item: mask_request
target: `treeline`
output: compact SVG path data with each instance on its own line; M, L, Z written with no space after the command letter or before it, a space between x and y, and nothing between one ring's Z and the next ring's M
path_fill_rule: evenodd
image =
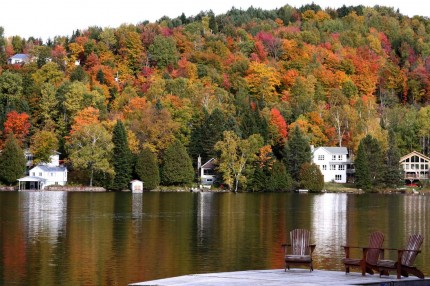
M120 190L129 178L140 178L149 173L154 175L150 188L159 184L188 184L195 180L195 163L199 155L205 160L216 157L222 184L231 189L266 190L282 190L295 188L305 181L301 176L313 173L309 153L289 147L295 136L303 139L301 146L346 146L359 162L360 142L371 136L380 149L379 164L397 172L390 151L393 143L401 156L413 150L429 154L430 110L427 104L430 98L430 20L424 17L407 17L390 8L354 6L323 10L316 4L296 8L288 5L275 10L264 10L252 7L246 10L232 9L225 14L216 15L210 11L189 17L183 14L173 19L163 17L155 23L145 22L113 28L90 27L83 31L74 31L71 37L57 36L43 43L41 39L15 37L5 38L0 26L0 108L1 145L5 146L9 134L13 134L21 148L29 148L42 163L53 150L59 150L72 171L70 178L73 182L97 184ZM32 62L21 65L8 65L6 60L17 52L31 55ZM400 183L397 176L391 179L380 179L362 188ZM190 172L173 179L167 178L179 169ZM117 125L122 126L120 143L115 141ZM171 158L178 150L185 150L181 157ZM150 161L153 167L141 166Z

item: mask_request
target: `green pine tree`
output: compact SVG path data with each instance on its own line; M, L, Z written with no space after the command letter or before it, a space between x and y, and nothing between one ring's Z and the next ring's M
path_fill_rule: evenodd
M161 169L161 180L164 185L184 185L192 183L194 179L194 171L191 160L185 148L180 141L176 141L169 146L165 151L163 159L163 163Z
M396 188L402 181L399 161L400 159L400 152L398 147L397 147L395 135L394 131L390 128L388 135L388 149L386 155L384 167L383 181L386 186Z
M311 155L312 157L310 146L307 139L303 135L298 126L296 126L292 131L285 147L283 155L287 168L290 174L294 181L299 182L299 174L301 167L304 163L311 163Z
M292 189L292 180L288 173L284 164L282 161L275 161L270 171L270 173L267 184L267 189L270 191L287 191Z
M316 164L312 163L304 163L301 168L299 176L301 188L307 189L312 192L320 192L323 190L324 186L324 177L319 168Z
M155 189L160 183L160 177L156 154L152 153L150 149L146 147L141 152L136 160L135 171L140 180L142 180L145 189L150 190Z
M0 180L6 184L13 185L17 183L17 180L25 174L26 162L25 156L23 151L15 137L11 133L7 139L5 143L5 147L0 154Z
M120 120L118 120L114 128L113 132L112 141L114 145L113 154L113 164L115 175L112 185L112 190L120 190L127 189L131 178L132 169L131 158L131 153L129 149L126 131L124 126Z
M376 187L382 183L383 163L383 158L381 148L379 143L377 139L373 138L371 135L367 135L366 137L361 140L359 145L355 162L355 182L357 187L366 190L370 190Z

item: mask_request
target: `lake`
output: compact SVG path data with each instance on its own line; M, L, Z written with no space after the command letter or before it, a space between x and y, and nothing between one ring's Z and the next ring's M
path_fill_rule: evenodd
M7 192L0 192L0 285L119 285L194 273L283 268L283 251L280 245L288 241L289 231L295 228L311 229L311 241L317 245L314 255L314 269L343 270L341 260L344 254L341 245L367 245L370 232L380 229L385 235L384 247L402 247L410 233L421 233L424 237L424 244L415 264L426 274L430 276L430 225L430 196L411 195L355 194L242 193L162 193L154 192L139 194L123 193ZM389 253L388 258L394 258L394 253Z

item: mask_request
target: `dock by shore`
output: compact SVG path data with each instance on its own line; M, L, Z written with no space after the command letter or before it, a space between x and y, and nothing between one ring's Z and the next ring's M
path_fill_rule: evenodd
M412 277L397 279L395 275L385 276L379 277L379 274L362 276L361 273L355 272L348 273L337 271L333 271L315 270L311 272L307 269L292 269L285 272L284 269L274 269L272 270L255 270L232 272L197 274L193 274L144 282L128 284L131 286L170 286L174 285L189 286L210 286L231 285L236 286L259 285L270 286L293 285L307 286L314 285L356 285L401 286L405 285L418 286L430 285L430 278L422 279Z

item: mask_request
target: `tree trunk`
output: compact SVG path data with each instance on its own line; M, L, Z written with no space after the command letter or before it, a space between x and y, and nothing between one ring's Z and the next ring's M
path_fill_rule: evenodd
M93 167L91 167L91 171L90 174L91 172L90 177L90 187L92 187L93 180L93 176L94 170L93 172Z

